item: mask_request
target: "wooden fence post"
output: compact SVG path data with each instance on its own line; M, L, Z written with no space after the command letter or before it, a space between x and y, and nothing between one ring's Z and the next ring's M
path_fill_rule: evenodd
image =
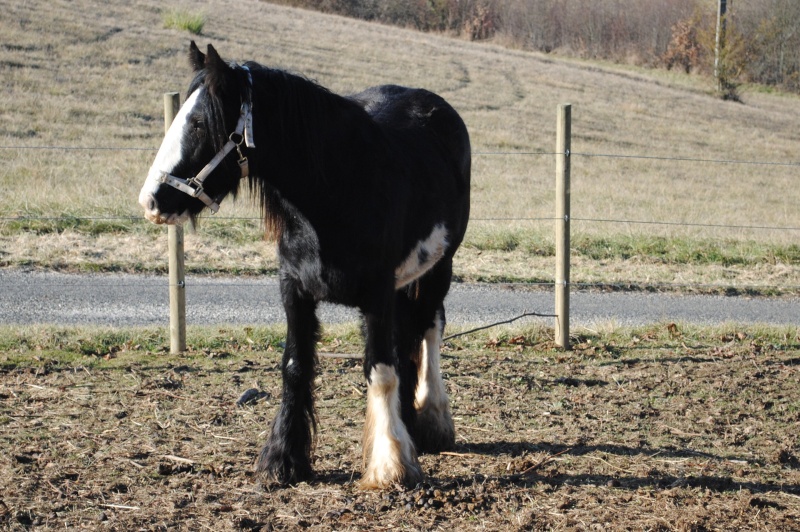
M566 350L570 350L569 329L569 280L570 258L570 158L571 136L571 104L562 104L558 106L557 125L556 159L556 248L555 299L555 344Z
M184 258L184 236L183 227L179 225L168 225L168 237L170 313L170 353L175 354L186 351L185 287ZM180 98L178 93L164 93L164 113L165 135L180 107Z

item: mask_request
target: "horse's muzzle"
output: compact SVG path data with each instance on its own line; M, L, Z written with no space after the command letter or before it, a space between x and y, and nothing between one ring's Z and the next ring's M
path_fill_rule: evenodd
M177 225L181 224L187 220L189 216L187 211L181 214L173 213L162 213L158 207L158 203L152 194L143 191L139 198L139 203L145 210L144 217L148 220L156 224L160 224Z

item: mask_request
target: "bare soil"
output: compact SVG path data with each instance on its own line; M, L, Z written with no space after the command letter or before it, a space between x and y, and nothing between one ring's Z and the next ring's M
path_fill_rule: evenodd
M797 530L800 519L800 342L795 329L778 338L734 330L707 337L686 335L674 325L663 325L625 335L576 338L574 352L555 351L546 334L503 335L477 341L457 338L445 347L443 363L457 427L457 446L450 452L420 457L427 479L415 488L366 493L358 488L365 387L360 359L320 356L317 395L319 429L313 454L316 480L289 487L256 485L250 469L280 399L279 347L235 342L225 351L196 350L180 356L148 352L128 342L101 352L82 354L80 346L53 353L30 345L0 353L0 486L0 528L12 530L90 529L95 530L481 530ZM333 339L320 346L322 351L353 351L359 348ZM262 392L255 402L237 407L237 400L250 387Z

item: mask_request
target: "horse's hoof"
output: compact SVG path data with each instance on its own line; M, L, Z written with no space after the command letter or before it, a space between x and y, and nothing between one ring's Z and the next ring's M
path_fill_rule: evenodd
M421 468L418 463L409 464L404 467L393 468L389 467L376 467L366 470L359 483L359 487L364 490L379 490L402 486L408 488L412 488L421 482L424 478Z
M428 404L417 412L415 427L415 442L418 452L435 453L452 449L455 445L455 432L453 420L446 402L443 407L434 407Z
M254 470L257 478L260 483L266 485L275 484L284 485L293 485L313 478L313 472L307 460L299 460L290 456L278 456L270 454L265 446L255 464Z

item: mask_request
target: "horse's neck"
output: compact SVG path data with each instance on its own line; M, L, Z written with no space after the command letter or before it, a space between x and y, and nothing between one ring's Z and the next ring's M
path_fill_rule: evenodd
M338 166L329 162L330 157L348 158L356 155L340 153L331 149L332 140L339 135L348 135L347 129L353 126L352 120L342 118L347 115L349 103L343 98L303 78L280 72L270 79L259 103L264 110L259 127L267 133L267 146L257 146L265 161L262 178L298 207L323 195L336 184L336 176L330 174L330 168ZM254 136L260 136L257 130Z

